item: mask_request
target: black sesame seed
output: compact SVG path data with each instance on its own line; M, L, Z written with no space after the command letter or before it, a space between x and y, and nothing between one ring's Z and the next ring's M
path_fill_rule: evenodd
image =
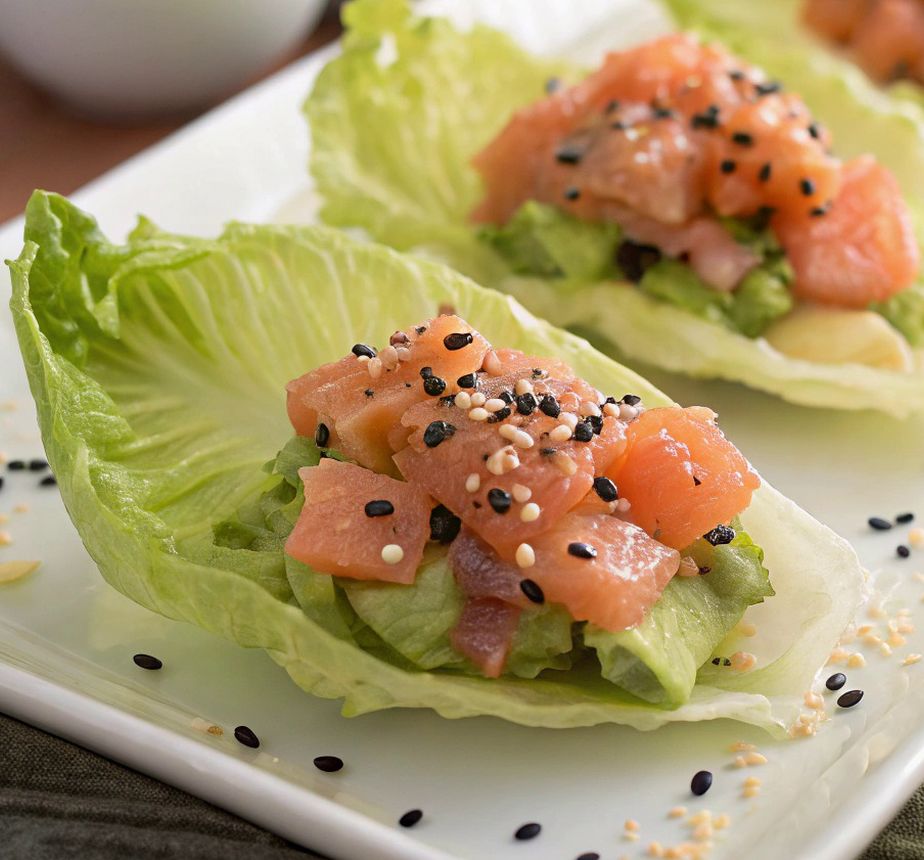
M545 447L545 448L540 449L540 455L544 457L551 457L557 453L556 449L554 448Z
M731 137L732 142L741 146L752 146L754 142L753 137L750 133L738 131L733 133Z
M541 833L541 825L538 823L532 822L524 824L516 830L514 835L516 840L523 841L533 839Z
M763 164L759 171L758 176L759 181L766 182L770 179L772 170L772 166L770 162L766 162L768 163Z
M501 422L511 415L511 411L509 407L504 407L504 408L494 413L487 419L487 423L499 423Z
M780 83L776 81L768 81L755 84L755 92L760 97L766 96L775 93L779 92L782 88Z
M320 448L324 448L328 447L330 436L330 431L326 424L322 423L319 423L316 428L315 437L315 444Z
M720 657L716 657L711 660L712 665L719 666L721 662L721 658Z
M394 513L394 506L389 500L371 500L365 504L364 509L366 517L372 518L388 516Z
M55 486L57 483L56 479L53 475L49 475L42 478L39 482L39 487L46 487Z
M339 771L345 766L343 760L336 756L328 755L323 755L314 758L313 762L316 768L324 772L331 773Z
M728 658L723 658L722 663L723 667L730 667L731 665L731 660Z
M898 545L896 548L896 552L899 557L904 558L908 558L911 554L909 547L905 545Z
M2 490L4 483L4 479L1 475L0 477L0 490Z
M724 174L731 174L736 170L737 164L734 160L730 159L724 159L720 164L720 171Z
M555 154L555 158L559 163L575 165L580 162L584 154L583 150L575 146L566 144L558 149Z
M472 343L474 338L472 334L468 332L457 332L445 336L443 342L446 349L450 351L456 351L466 347Z
M805 196L812 196L815 192L815 186L811 179L805 178L800 180L799 186L801 193Z
M377 355L376 350L372 347L366 344L358 343L352 347L351 352L358 357L366 357L371 359Z
M520 588L524 595L532 602L538 604L543 604L545 600L544 593L540 586L534 581L530 579L523 579L520 583Z
M828 212L828 205L826 204L825 206L813 207L809 213L811 217L821 217L825 216Z
M626 122L619 120L610 123L610 128L614 130L621 131L625 130L630 127Z
M745 80L746 76L744 72L740 70L731 70L729 73L729 78L735 82L739 82Z
M499 488L492 488L487 495L488 502L496 513L500 514L504 514L508 512L512 503L511 495L507 492Z
M662 258L659 249L651 245L639 244L629 241L623 241L617 249L616 260L617 265L623 274L630 282L638 283L649 268L657 263Z
M873 516L868 519L868 525L873 529L879 531L886 531L892 529L892 523L880 517Z
M587 424L589 424L594 435L599 435L602 433L603 425L603 415L591 415L585 419Z
M48 468L48 462L43 459L31 459L28 464L28 470L35 472L42 471Z
M504 403L508 405L512 405L515 400L515 396L509 391L505 390L496 395L498 399L501 399Z
M418 326L414 328L418 335L422 334L427 330L427 326Z
M572 437L575 440L581 442L590 442L593 438L594 435L592 426L585 420L577 423L574 429Z
M539 408L541 412L547 416L554 418L558 418L561 410L557 400L552 394L546 394L539 400Z
M816 140L820 138L821 134L820 127L817 122L812 122L807 126L807 130L810 136Z
M460 388L467 389L472 389L476 387L477 381L477 377L473 372L462 376L457 379L457 384Z
M825 683L826 688L831 691L837 691L844 687L847 681L847 676L843 673L835 673L828 678Z
M426 446L430 448L435 448L448 438L455 434L456 429L455 426L444 421L435 421L430 423L424 432L423 439Z
M562 83L560 79L556 77L550 77L546 82L544 87L546 94L551 94L555 92L561 88Z
M713 781L713 774L705 769L696 773L691 780L690 787L692 794L699 796L703 795L711 788Z
M700 566L698 569L698 575L705 575L711 572L711 567L707 566Z
M914 519L914 515L912 512L900 513L902 514L897 515L895 519L897 524L906 524L911 523Z
M638 405L641 401L641 397L636 395L630 394L626 394L622 399L623 403L630 406L634 406Z
M596 852L585 852L577 857L576 860L600 860L600 854Z
M418 809L412 809L405 813L400 817L398 822L401 827L410 828L419 823L423 816L422 810Z
M705 111L698 114L694 114L691 119L691 126L695 129L714 129L719 127L718 109L716 106L712 106Z
M856 705L862 700L864 693L862 690L851 690L841 695L837 700L837 705L842 708L850 708Z
M260 742L257 736L249 727L241 725L234 728L234 735L237 741L243 745L254 749L259 748Z
M432 509L429 517L430 539L443 544L450 544L457 536L461 527L461 520L443 505L438 505Z
M419 374L422 379L425 380L433 376L433 368L429 366L425 366L420 368Z
M150 671L159 670L163 667L162 661L156 657L142 653L133 655L133 662L139 667Z
M618 500L618 491L614 482L606 477L602 476L594 479L593 484L593 488L599 498L605 502L612 502Z
M534 379L539 379L546 375L546 372L541 368L532 368L531 374Z
M587 559L594 559L597 555L597 550L589 544L581 542L570 542L567 549L569 554L575 557Z
M604 112L608 114L612 113L619 109L621 103L617 100L614 99L609 101L605 107Z
M702 482L698 477L694 475L693 480L694 486L701 486Z
M21 471L25 469L26 465L25 461L21 460L12 460L8 462L7 467L9 471Z
M725 525L719 525L703 536L706 541L712 545L715 546L732 543L736 536L735 530L729 526Z
M576 187L572 186L567 188L566 188L563 194L564 198L568 200L577 200L580 196L580 190Z
M517 412L522 415L531 415L538 405L538 401L534 394L528 392L521 395L517 396L516 401Z
M439 396L446 390L446 382L442 378L435 376L431 376L423 380L423 386L426 393L431 396Z
M364 391L364 395L369 398L371 398L375 395L373 389L365 389Z
M668 108L657 106L652 107L652 115L654 119L666 119L674 117L674 112Z

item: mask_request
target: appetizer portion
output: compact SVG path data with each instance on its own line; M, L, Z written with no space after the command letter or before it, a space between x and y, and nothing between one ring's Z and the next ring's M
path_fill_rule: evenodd
M918 0L805 0L802 12L803 21L813 31L834 45L841 46L858 65L874 80L883 84L905 79L924 85L924 5Z
M635 628L647 618L674 576L708 577L723 564L724 547L749 546L753 567L746 575L748 596L708 632L713 648L724 638L748 604L773 594L760 563L760 551L730 525L747 506L760 481L748 463L717 427L715 414L704 408L661 407L646 411L638 394L605 395L577 376L565 363L511 349L494 349L478 331L451 313L393 333L382 350L358 342L347 356L301 376L288 384L288 413L295 429L325 452L333 450L354 462L325 459L298 471L305 503L285 547L286 553L315 572L351 580L398 583L413 589L429 538L448 550L448 567L460 596L459 616L448 636L450 648L488 678L502 675L520 623L545 625L542 615L531 620L522 611L545 603L564 610L573 627L566 652L571 663L594 658L581 644L586 621L600 648L608 644L604 635ZM629 692L649 698L651 689L636 690L627 671L621 679ZM403 650L387 628L377 632L396 650ZM658 702L675 707L684 701L661 696ZM695 557L716 558L701 567Z
M143 606L269 652L307 692L341 700L348 715L395 707L431 708L450 718L486 714L529 725L563 727L615 721L647 730L672 722L733 717L785 734L805 692L855 611L863 578L851 547L760 480L706 408L680 408L644 380L579 339L535 318L508 297L481 288L450 269L319 228L232 224L216 240L169 235L143 219L124 245L108 242L91 217L57 195L36 192L28 205L23 253L11 266L14 288L11 306L50 464L72 520L107 581Z
M590 73L532 58L486 27L463 33L395 6L390 20L377 19L365 0L347 6L346 21L358 30L319 78L305 106L314 139L311 168L326 201L321 215L331 223L364 227L382 241L434 255L508 292L545 317L613 344L620 352L679 372L739 380L804 404L853 408L871 404L900 416L924 408L924 295L913 193L918 181L905 153L890 160L910 186L872 152L855 151L856 135L842 127L839 133L790 86L725 47L680 32L608 54ZM396 39L398 61L378 69L369 33ZM434 183L429 193L413 189L395 155L398 150ZM477 66L490 49L510 85L499 92ZM421 119L417 128L398 129L407 106L389 94L413 92ZM379 129L354 156L344 155L344 141L369 125ZM854 115L866 109L864 101L832 92ZM377 92L372 106L359 100L359 81ZM424 69L439 68L440 86L424 80ZM447 95L453 75L458 77L456 99ZM450 53L456 58L452 68L439 58Z

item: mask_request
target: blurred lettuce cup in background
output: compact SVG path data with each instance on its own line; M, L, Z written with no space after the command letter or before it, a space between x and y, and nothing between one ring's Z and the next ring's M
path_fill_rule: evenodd
M0 52L25 76L81 113L110 118L130 119L202 109L228 95L294 47L316 25L327 3L323 0L73 0L0 0Z

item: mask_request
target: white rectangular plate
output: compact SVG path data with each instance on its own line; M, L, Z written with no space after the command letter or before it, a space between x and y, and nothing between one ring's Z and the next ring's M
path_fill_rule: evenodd
M760 732L727 722L666 728L647 735L614 726L561 731L527 729L488 718L452 722L423 711L384 712L350 720L340 717L337 704L304 695L268 657L149 613L107 587L83 549L55 490L39 490L35 472L6 473L0 508L14 543L0 549L0 559L41 559L42 567L27 580L0 588L0 709L166 780L334 858L570 858L591 850L606 858L643 856L650 840L671 846L690 838L691 826L666 814L673 805L728 813L733 824L715 836L714 858L852 858L924 778L923 665L900 667L905 654L924 651L924 634L916 633L889 658L867 647L867 668L849 670L850 686L867 690L860 708L836 714L831 695L825 701L831 718L812 741L772 743ZM306 165L308 140L298 109L314 76L333 51L329 49L300 62L91 184L75 196L111 236L123 237L141 211L169 230L210 235L228 220L300 220L313 211ZM848 538L890 593L887 609L909 606L917 615L924 587L914 575L922 555L898 561L894 549L904 530L875 535L864 525L868 516L916 509L924 517L924 422L898 423L869 412L846 414L801 409L731 385L698 383L652 373L648 374L681 403L707 403L722 413L724 427L768 480ZM509 0L505 4L479 2L460 7L509 30L533 50L591 56L625 39L625 10L609 0ZM40 457L41 446L9 316L0 317L0 450L12 457ZM769 762L760 768L737 770L728 746L735 739L757 743ZM22 223L16 220L0 232L0 255L13 258L20 250ZM687 789L691 775L704 767L717 775L710 794L694 800ZM318 754L339 754L347 764L339 774L320 774L311 764ZM236 744L232 729L241 723L252 727L263 741L259 752ZM153 653L165 661L162 672L143 672L130 661L135 652ZM515 843L513 831L528 820L542 822L542 835L530 843ZM421 807L426 817L413 831L397 828L400 813ZM742 799L742 783L751 774L763 781L758 798ZM225 727L220 739L193 727L197 717ZM623 822L631 817L640 823L640 841L623 839ZM631 32L665 26L652 11Z

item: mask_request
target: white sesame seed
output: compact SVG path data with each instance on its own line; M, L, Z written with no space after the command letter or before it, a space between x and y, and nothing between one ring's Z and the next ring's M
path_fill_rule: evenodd
M723 813L715 817L712 823L713 823L714 828L719 830L724 829L730 826L731 820L727 814Z
M476 473L472 473L468 475L465 484L465 488L467 492L472 493L476 492L479 490L481 482L480 476Z
M619 406L616 404L609 402L604 404L602 411L605 416L612 417L618 417L620 413Z
M635 842L639 841L640 837L638 833L630 831L625 831L623 834L623 839L627 841Z
M11 545L13 541L12 537L10 533L6 531L0 531L0 546L7 546Z
M402 547L396 544L387 544L382 548L381 555L383 561L388 564L392 565L397 564L403 560L404 556L404 552Z
M761 778L754 776L748 776L744 781L744 787L759 787L762 783Z
M40 565L40 561L31 561L11 560L13 561L0 562L0 584L9 583L24 578L36 570Z
M615 504L615 508L617 512L622 513L626 513L631 509L631 504L628 499L624 498L620 498Z
M469 409L471 406L471 397L468 393L463 391L456 394L454 400L455 406L461 409Z
M664 848L659 842L655 841L648 844L647 854L652 857L660 858L664 856Z
M757 749L756 745L746 742L740 741L736 741L730 746L730 750L734 752L749 751L753 751Z
M359 355L361 356L357 356L357 361L360 363L368 363L370 359L370 357L366 355Z
M505 401L499 398L490 398L485 402L484 407L488 412L497 412L507 407L507 403Z
M534 446L534 440L530 434L522 430L516 429L512 437L513 444L522 449L528 449Z
M668 818L680 818L684 817L687 813L687 808L683 806L674 806L668 813Z
M553 457L555 464L564 475L568 477L573 476L577 471L578 467L574 460L569 456L560 452Z
M639 415L638 411L636 407L625 404L619 404L619 417L624 420L633 420Z
M896 631L890 633L888 640L888 644L893 648L900 647L905 644L906 638Z
M480 392L476 392L471 395L471 405L474 407L480 407L484 405L486 401L486 398L484 394Z
M530 380L526 379L519 379L515 385L515 394L520 395L533 392L533 386Z
M216 736L222 736L224 732L222 727L199 717L195 717L191 723L192 728L198 731Z
M396 347L397 356L399 361L408 361L411 357L411 351L406 347Z
M396 368L398 364L398 354L396 348L390 345L381 350L378 354L378 356L383 366L387 369L392 370Z
M707 822L703 822L694 829L692 834L694 839L701 841L711 838L713 835L713 827L711 823Z
M741 621L737 627L739 634L745 637L752 637L756 635L757 631L757 627L752 623Z
M495 377L500 376L503 372L502 363L494 350L491 350L486 353L483 363L483 368L490 376Z
M804 702L807 707L814 709L819 710L824 708L824 700L822 696L817 693L808 690L804 695Z
M916 664L922 660L922 655L918 653L911 653L906 656L902 662L902 666L908 666Z
M597 404L590 401L584 401L581 405L581 415L584 417L593 416L598 417L602 414Z
M486 462L486 468L490 473L498 476L517 468L520 464L516 451L509 445L493 453Z
M631 832L635 832L639 831L640 827L639 823L633 819L628 819L625 821L624 828L625 830Z
M917 548L924 547L924 528L917 527L911 529L908 534L908 543L913 547Z
M691 556L686 556L681 559L677 575L684 577L699 576L699 568L695 560Z
M761 765L766 764L768 760L764 755L758 752L750 752L745 758L746 763L750 766ZM823 706L823 700L822 702L822 708Z
M578 417L572 413L568 412L561 412L558 418L560 424L567 426L573 431L578 423Z
M469 411L468 416L471 420L478 421L485 421L490 417L490 413L482 407L476 407Z
M519 568L524 568L532 567L535 563L535 554L531 545L527 543L521 543L517 548L515 555L516 562Z
M573 431L567 424L558 424L549 434L550 441L555 442L562 442L570 439Z
M518 456L514 453L505 453L502 462L504 472L511 471L519 467L520 463Z
M502 424L499 429L499 433L501 436L509 441L513 441L517 433L520 432L517 427L511 424Z
M743 755L736 755L734 761L734 766L737 768L745 768L747 765L747 761Z
M538 519L541 513L540 506L533 502L529 502L522 507L520 514L520 518L522 522L532 522Z
M884 642L879 646L879 650L882 656L886 656L887 657L892 655L892 647L888 643Z
M366 366L369 374L371 378L376 379L382 375L383 369L383 365L380 357L370 358Z
M522 504L528 502L532 494L531 489L519 483L512 485L511 493L515 501Z

